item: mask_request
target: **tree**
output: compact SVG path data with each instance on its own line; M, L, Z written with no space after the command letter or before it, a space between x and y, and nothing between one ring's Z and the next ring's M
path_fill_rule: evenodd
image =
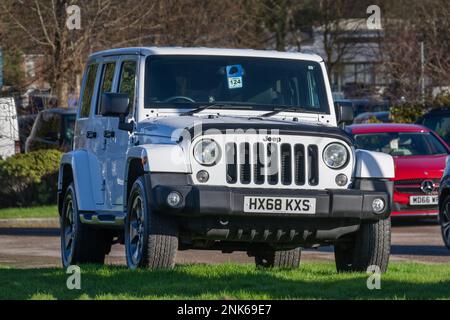
M15 90L20 89L24 84L24 73L22 67L21 67L23 62L22 55L21 51L13 50L3 50L3 62L4 66L3 68L4 86L11 87Z
M167 45L198 46L202 45L225 46L246 46L247 30L252 28L242 16L244 1L225 0L220 2L209 0L178 1L170 0L26 0L19 1L2 0L0 4L0 21L6 27L0 45L19 49L27 53L38 53L46 56L47 66L45 76L61 105L66 105L68 93L74 88L78 88L83 67L88 54L96 50L137 45L154 45L163 46ZM81 13L81 30L69 30L66 26L68 15L66 10L69 5L78 5Z
M422 98L421 91L421 54L420 43L423 42L425 55L424 74L426 81L427 90L425 98L428 103L432 102L431 88L436 87L443 87L450 86L450 36L448 32L450 28L450 7L447 0L411 1L400 0L396 1L389 0L385 2L387 16L384 22L385 29L380 59L383 63L382 67L391 83L386 95L394 100L403 97L407 101L413 103L421 103ZM404 7L408 7L408 15L404 15Z

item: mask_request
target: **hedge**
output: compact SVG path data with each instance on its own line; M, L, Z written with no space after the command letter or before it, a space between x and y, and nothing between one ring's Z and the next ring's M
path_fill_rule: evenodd
M0 191L0 207L5 208L5 207L32 206L50 204L56 203L57 184L59 165L62 153L56 150L41 150L24 154L19 154L0 161L0 180L2 184Z

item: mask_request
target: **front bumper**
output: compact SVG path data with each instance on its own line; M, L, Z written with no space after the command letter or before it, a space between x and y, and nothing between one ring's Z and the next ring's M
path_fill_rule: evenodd
M409 217L432 216L437 216L439 213L438 205L420 206L411 206L407 204L397 202L393 202L391 215L398 217Z
M409 217L432 216L437 216L439 212L438 204L432 205L413 206L409 204L410 198L412 196L422 196L426 194L409 194L394 192L392 210L391 215L399 217ZM437 196L434 193L433 196Z
M222 217L237 217L242 216L249 217L253 216L262 217L319 218L351 218L363 220L376 220L383 219L389 216L391 211L391 195L387 191L359 190L352 189L346 190L291 190L238 188L203 186L181 185L157 185L152 188L152 208L159 212L173 215L191 217L211 216ZM300 198L316 198L316 214L288 213L254 213L244 212L244 199L247 196L281 197ZM182 195L182 202L174 209L167 204L167 197L171 191L175 191ZM378 214L373 211L372 202L377 198L381 198L386 205L384 211Z

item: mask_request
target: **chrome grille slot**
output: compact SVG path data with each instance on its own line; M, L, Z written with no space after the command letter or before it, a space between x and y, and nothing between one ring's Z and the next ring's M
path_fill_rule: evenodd
M309 145L308 148L308 179L309 185L313 186L318 185L319 181L319 175L318 168L319 164L318 147L314 145Z

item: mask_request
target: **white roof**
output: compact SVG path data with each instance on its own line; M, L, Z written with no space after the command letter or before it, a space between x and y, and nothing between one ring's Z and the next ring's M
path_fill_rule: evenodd
M150 55L197 55L220 56L234 56L257 57L269 58L292 59L305 60L319 62L324 60L318 55L293 52L283 52L271 50L236 49L216 48L210 48L198 47L194 48L174 47L134 47L132 48L124 48L107 50L98 52L91 55L90 59L98 58L104 56L133 54Z

